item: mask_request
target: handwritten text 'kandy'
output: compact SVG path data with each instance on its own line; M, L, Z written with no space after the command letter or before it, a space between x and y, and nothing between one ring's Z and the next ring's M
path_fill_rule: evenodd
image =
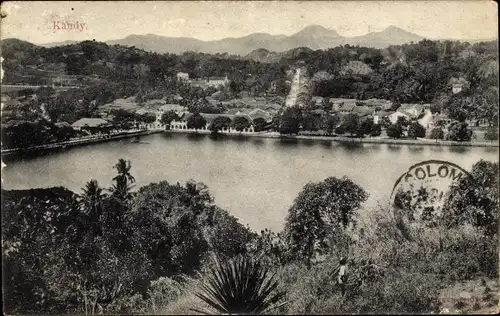
M62 31L77 31L81 32L85 29L86 25L85 23L82 23L78 21L74 22L60 21L53 21L53 32Z

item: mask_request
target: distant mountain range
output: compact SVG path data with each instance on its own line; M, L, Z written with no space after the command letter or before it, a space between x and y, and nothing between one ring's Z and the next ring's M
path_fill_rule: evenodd
M188 51L208 53L225 53L243 56L260 49L279 53L299 47L306 47L314 50L319 49L325 49L345 44L377 48L383 48L393 45L400 45L421 40L425 37L404 30L395 26L391 26L380 32L372 32L362 36L346 37L339 35L335 30L316 25L311 25L292 35L272 35L265 33L254 33L247 36L236 38L226 38L218 40L206 41L184 37L168 37L151 34L141 35L130 35L122 39L106 41L109 45L116 44L135 47L148 51L160 53L173 53L178 54ZM40 46L48 47L73 44L76 41L65 41L67 42L49 43Z
M78 41L70 40L66 40L68 41L54 42L44 44L40 44L37 46L47 47L47 48L59 46L69 45L78 43Z

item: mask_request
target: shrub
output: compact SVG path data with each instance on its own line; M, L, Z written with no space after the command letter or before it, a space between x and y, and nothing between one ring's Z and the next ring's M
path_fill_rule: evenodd
M382 131L381 126L380 124L374 124L372 127L370 134L373 137L380 136Z
M414 122L410 124L408 130L408 137L415 139L418 138L424 138L426 135L426 129L421 125L417 122Z
M449 132L447 137L449 140L456 141L470 141L472 136L472 130L470 130L467 123L463 122L455 122L451 124L449 128Z
M398 124L393 124L388 127L387 128L386 132L388 137L395 138L401 138L403 135L403 131L402 127Z
M492 141L500 139L499 138L498 129L493 127L489 127L484 136L485 139L488 140Z
M436 127L431 131L430 138L433 139L440 140L444 139L444 132L442 128L438 127Z
M256 118L253 122L255 132L260 132L266 130L267 125L268 125L264 118Z
M341 125L335 128L335 133L341 135L345 134L346 131L344 127L342 126L344 125Z
M247 245L247 250L249 255L259 259L262 263L272 266L284 265L287 259L286 256L287 255L286 246L284 242L282 233L275 233L267 229L261 231L260 235L255 234L252 239Z
M162 309L182 294L182 285L178 282L170 278L161 277L153 282L152 281L149 287L147 292L151 303L151 308L154 313Z
M289 303L278 312L285 314L354 314L367 313L371 314L380 313L423 313L436 312L439 306L438 299L438 293L442 285L439 279L432 275L413 273L400 273L396 270L381 268L368 260L349 260L348 265L348 278L345 297L341 296L340 289L337 282L338 260L330 256L323 262L316 264L309 271L305 265L290 264L280 268L277 275L283 289L287 289L286 299Z

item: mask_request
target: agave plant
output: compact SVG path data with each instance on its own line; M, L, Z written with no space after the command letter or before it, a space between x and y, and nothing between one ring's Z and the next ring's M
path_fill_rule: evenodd
M249 257L244 257L240 256L232 260L225 260L221 262L217 259L215 266L209 268L204 281L201 286L201 292L196 292L195 295L221 314L265 314L272 310L282 306L287 302L280 302L285 296L285 292L277 290L278 283L274 278L275 274L270 275L269 269L260 262ZM208 310L194 309L192 310L206 314L211 314Z

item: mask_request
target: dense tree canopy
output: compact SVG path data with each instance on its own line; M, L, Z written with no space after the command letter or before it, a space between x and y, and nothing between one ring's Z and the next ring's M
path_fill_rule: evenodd
M355 224L358 210L361 205L368 198L368 194L360 187L346 177L340 178L330 177L319 183L308 183L295 200L288 212L284 232L286 241L290 250L297 259L303 259L309 262L317 250L321 251L327 247L328 239L333 234L347 228L348 224Z
M4 280L5 289L10 294L6 296L5 306L8 311L56 312L97 314L99 308L108 313L128 313L127 310L115 309L122 299L136 295L145 295L150 282L160 277L194 273L209 252L222 257L232 257L246 252L246 246L255 235L226 212L213 204L213 199L205 185L191 181L183 185L178 184L172 185L165 181L144 186L132 194L118 196L112 188L109 196L94 179L85 184L80 196L64 188L57 188L11 191L2 191L3 266L8 275ZM114 182L132 182L131 164L122 159L116 165L117 175Z
M302 114L300 108L296 107L290 107L285 109L279 118L278 125L278 131L282 134L297 134L300 129L300 123L302 118Z
M229 129L229 128L231 124L231 120L229 117L223 116L218 116L212 121L209 128L214 133L216 133L220 131Z
M203 128L206 124L206 119L198 113L194 113L187 121L187 128L192 129L199 129Z
M498 191L499 171L499 164L482 160L474 164L470 173L472 177L464 177L454 184L449 193L446 200L443 214L446 221L451 225L471 224L486 229L490 236L498 233L498 219L499 195Z
M409 125L408 130L408 137L413 139L420 138L424 138L426 135L426 129L421 125L417 122L413 122Z
M232 127L238 131L240 132L250 127L251 126L251 122L245 117L241 116L236 116L233 121L232 123Z
M448 140L457 141L470 141L473 133L468 126L468 124L464 122L453 122L449 127L449 132L447 136Z
M431 131L430 138L433 139L440 140L444 139L444 132L442 128L440 127L436 127Z
M168 125L173 121L179 120L180 118L175 111L171 110L172 111L168 111L162 114L161 121L162 124L167 125Z
M253 120L254 131L257 132L264 131L268 125L268 124L265 119L261 118L257 118Z

